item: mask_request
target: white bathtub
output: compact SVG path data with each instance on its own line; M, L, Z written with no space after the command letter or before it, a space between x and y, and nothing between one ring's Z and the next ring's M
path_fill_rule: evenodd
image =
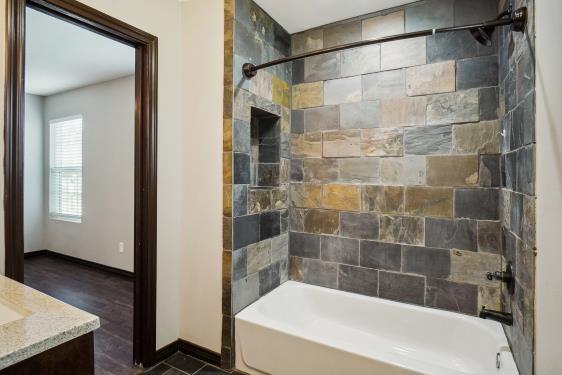
M518 375L517 370L501 325L495 322L458 314L370 297L289 281L237 314L235 320L236 350L236 368L251 374L298 375L330 374L339 375L364 375L424 374L437 375L465 374L476 375Z

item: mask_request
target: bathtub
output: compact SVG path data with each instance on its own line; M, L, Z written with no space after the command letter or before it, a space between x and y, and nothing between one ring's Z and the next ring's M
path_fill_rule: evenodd
M514 375L518 373L503 330L499 323L454 313L417 306L289 281L283 284L236 315L235 320L236 352L236 368L250 374L299 375L329 374L338 375L384 375L407 374L450 375L454 374L487 375Z

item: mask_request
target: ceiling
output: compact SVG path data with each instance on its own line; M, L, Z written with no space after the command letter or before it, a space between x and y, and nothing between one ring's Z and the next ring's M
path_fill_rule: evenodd
M65 91L134 74L135 68L135 50L128 46L69 23L29 8L27 8L26 29L26 92L32 94L46 96Z
M254 0L259 5L291 34L338 21L374 12L413 2L412 0L282 0Z

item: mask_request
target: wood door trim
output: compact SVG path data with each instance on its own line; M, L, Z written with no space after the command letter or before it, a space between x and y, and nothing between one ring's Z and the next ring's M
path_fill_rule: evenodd
M23 188L25 75L25 10L27 6L134 47L136 51L135 90L135 139L134 218L134 258L135 275L134 298L134 362L148 366L153 365L156 351L156 318L157 188L157 61L158 41L156 37L74 0L7 0L6 13L5 123L4 130L5 152L4 166L5 272L8 277L23 282L23 261L24 257L23 240Z

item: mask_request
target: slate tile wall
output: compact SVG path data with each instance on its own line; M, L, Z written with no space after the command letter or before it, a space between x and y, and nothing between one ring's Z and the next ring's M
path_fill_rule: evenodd
M250 81L242 74L242 65L246 62L257 64L290 55L290 35L276 22L251 0L225 0L225 45L223 179L223 318L221 361L224 368L231 368L234 364L234 315L238 312L288 279L288 245L290 146L291 116L291 96L292 66L281 65L262 71Z
M504 326L520 373L524 375L533 374L534 352L534 284L536 247L535 236L535 148L534 57L534 0L515 0L514 7L527 6L529 13L527 28L525 33L511 33L506 29L498 33L500 49L499 60L499 80L500 116L503 135L501 145L501 192L499 196L501 227L501 253L505 264L508 260L514 264L516 279L515 295L510 295L502 289L502 309L513 312L514 326ZM507 6L500 3L501 8Z
M381 297L474 315L484 306L500 309L500 284L486 280L485 272L500 270L500 179L501 127L498 108L499 92L498 40L496 35L493 47L482 48L465 32L385 43L293 62L291 140L289 266L291 279L367 295ZM478 21L497 17L497 1L430 0L385 12L368 15L292 35L292 54L300 53L330 46L426 28L442 27L474 22L466 13L468 8L479 9ZM514 144L522 143L522 137L514 137Z

